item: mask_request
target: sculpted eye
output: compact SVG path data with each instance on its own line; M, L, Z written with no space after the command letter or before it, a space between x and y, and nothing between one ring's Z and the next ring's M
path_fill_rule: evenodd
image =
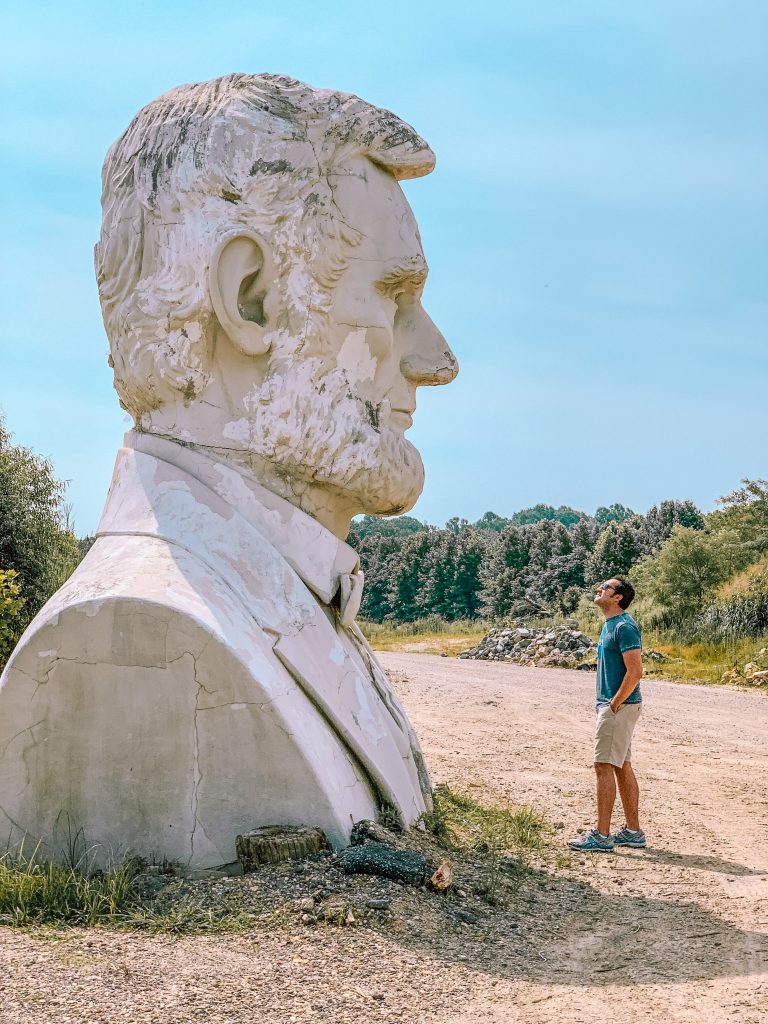
M377 283L376 287L383 295L396 301L407 298L418 298L423 290L427 275L427 266L419 265L415 267L407 266L397 268Z

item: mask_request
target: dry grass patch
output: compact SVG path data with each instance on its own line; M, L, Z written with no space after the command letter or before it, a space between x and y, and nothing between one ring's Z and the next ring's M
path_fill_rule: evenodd
M712 684L720 682L724 672L737 668L741 670L749 661L761 665L767 659L761 653L768 645L768 638L744 638L728 644L700 643L685 644L681 643L669 643L651 637L646 646L658 651L671 660L655 668L646 665L646 673L677 681Z
M458 620L450 623L437 616L428 616L423 619L408 623L377 623L362 621L358 624L374 650L403 653L418 653L454 656L475 645L487 634L492 626L487 622L475 620Z

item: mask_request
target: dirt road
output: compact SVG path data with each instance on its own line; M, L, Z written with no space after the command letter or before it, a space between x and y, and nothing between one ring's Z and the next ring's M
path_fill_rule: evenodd
M234 1024L260 1018L281 1024L323 1021L524 1024L578 1024L604 1019L630 1024L768 1024L768 698L762 693L678 685L655 680L644 682L645 710L632 751L642 788L643 823L650 841L648 850L580 856L532 875L521 889L514 912L492 926L459 925L437 936L404 919L387 930L279 928L245 935L174 939L94 930L33 934L0 928L0 1020L5 1024L135 1024L206 1022ZM433 778L487 799L531 803L545 812L563 838L593 824L591 750L593 679L587 674L417 655L385 654L381 656L421 736Z

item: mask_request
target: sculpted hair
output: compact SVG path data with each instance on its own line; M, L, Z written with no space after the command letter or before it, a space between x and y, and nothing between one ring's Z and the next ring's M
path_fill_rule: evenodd
M275 335L305 337L324 328L333 288L346 267L350 250L360 241L359 233L336 217L332 171L351 158L363 156L401 180L431 172L436 159L425 141L408 125L388 111L369 105L354 95L313 88L284 76L234 74L207 82L177 87L142 109L107 154L102 173L102 231L95 249L95 269L120 404L137 419L180 392L186 401L198 397L208 382L210 348L215 322L208 290L209 261L221 237L236 228L250 228L271 240L281 284L282 310Z
M619 605L624 611L628 608L632 602L635 596L635 590L631 583L624 578L617 576L615 578L619 584L615 589L615 593L620 595Z

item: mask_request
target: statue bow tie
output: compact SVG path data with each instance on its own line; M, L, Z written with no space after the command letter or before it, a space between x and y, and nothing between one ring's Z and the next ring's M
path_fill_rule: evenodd
M339 617L341 625L345 627L352 625L359 611L361 603L364 583L364 573L359 569L357 573L349 574L341 574L339 578Z

